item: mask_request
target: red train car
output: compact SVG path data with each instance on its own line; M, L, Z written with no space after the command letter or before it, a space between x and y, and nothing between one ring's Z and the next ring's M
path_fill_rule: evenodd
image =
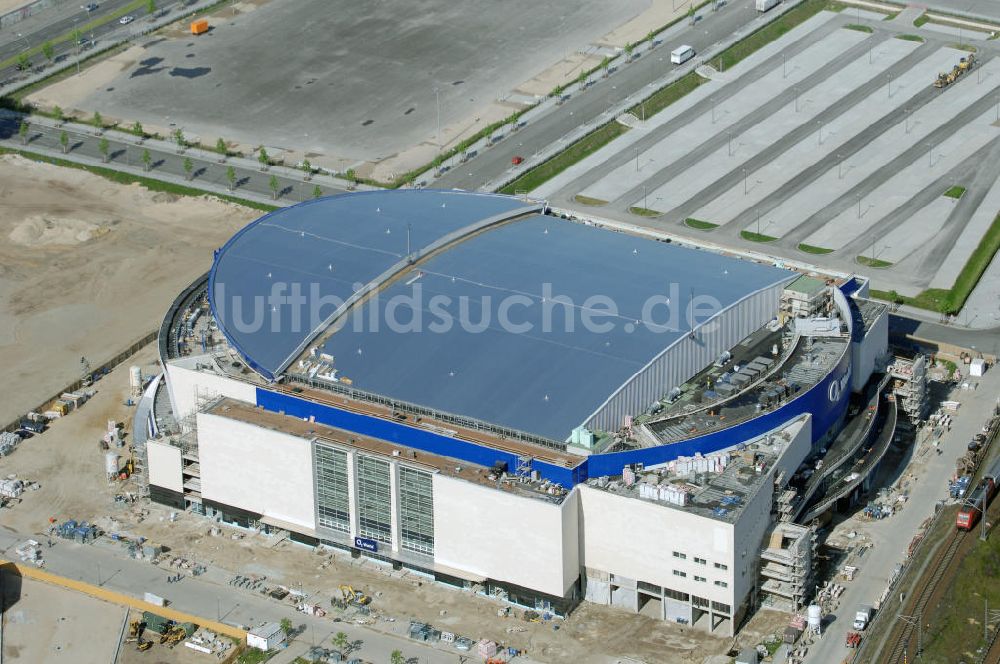
M996 487L994 476L987 474L980 482L969 498L963 505L956 518L956 525L959 530L969 531L975 526L990 503L994 495Z

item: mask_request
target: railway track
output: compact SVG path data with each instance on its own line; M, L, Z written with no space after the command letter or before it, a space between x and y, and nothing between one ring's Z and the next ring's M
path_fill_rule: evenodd
M956 530L954 535L943 550L933 561L933 567L924 574L914 597L911 596L908 612L910 616L915 616L922 621L926 607L965 539L969 537L969 533ZM909 652L916 654L916 649L908 649L914 638L915 625L904 621L898 637L887 657L881 661L894 664L898 662L903 662L904 653Z

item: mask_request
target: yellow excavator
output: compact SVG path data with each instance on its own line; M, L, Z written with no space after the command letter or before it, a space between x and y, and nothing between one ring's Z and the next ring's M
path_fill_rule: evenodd
M371 602L371 598L362 592L354 589L351 585L339 585L339 588L343 597L343 601L347 604L352 604L358 606L366 606Z

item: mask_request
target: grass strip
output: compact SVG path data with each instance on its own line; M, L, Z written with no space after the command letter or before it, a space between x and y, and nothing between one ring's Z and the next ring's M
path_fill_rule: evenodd
M236 204L267 212L279 209L279 207L253 201L234 196L207 191L188 186L166 182L149 177L138 176L103 167L86 165L67 160L45 156L37 153L0 147L0 154L16 154L29 159L62 167L73 168L93 173L111 181L121 184L132 184L137 183L151 191L192 197L211 196Z
M730 68L761 48L774 41L815 15L824 9L832 9L838 12L842 7L838 8L823 0L807 0L780 17L728 48L710 62L719 64L719 69L725 70Z
M895 38L903 40L918 42L924 43L925 39L917 35L911 34L902 34L900 35L896 35Z
M513 194L518 191L532 191L576 163L595 152L626 132L629 128L615 121L610 121L586 135L563 151L528 171L501 189L501 193Z
M921 27L929 21L929 18L926 13L922 14L913 21L913 25L916 27Z
M628 212L629 212L638 216L647 217L657 217L662 215L663 213L655 210L639 206L633 206L628 208Z
M853 30L866 33L873 33L873 29L869 26L860 24L847 24L843 26L846 29Z
M748 240L748 241L764 243L772 242L778 239L777 237L771 236L765 234L744 230L740 234L742 238Z
M801 243L798 245L798 249L803 252L818 255L822 255L831 253L835 250L827 248L811 245L805 243Z
M693 218L687 218L684 223L689 227L700 230L710 230L719 226L713 223Z
M97 29L143 7L148 3L144 0L135 0L109 14L96 19L54 38L23 51L0 62L0 70L15 65L22 54L26 54L30 58L42 54L44 43L49 43L55 46L67 42L72 41L74 32L78 30L84 35Z
M574 198L579 203L590 206L602 206L607 204L607 201L600 199L589 197L581 194L577 194Z
M698 75L693 71L657 91L646 100L630 108L629 112L641 119L650 117L661 111L709 80Z
M966 191L965 187L959 185L955 185L946 190L943 195L947 197L955 199L959 199L963 196Z
M860 255L855 258L857 262L868 267L879 269L891 267L893 264L892 262L870 257L868 256Z

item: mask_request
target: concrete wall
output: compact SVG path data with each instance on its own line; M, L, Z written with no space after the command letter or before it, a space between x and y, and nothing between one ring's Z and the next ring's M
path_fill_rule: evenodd
M199 394L204 397L213 396L229 396L251 404L256 404L256 390L253 385L224 376L193 370L172 362L166 365L166 374L170 395L176 418L181 419L194 413L197 407L197 398ZM206 362L211 359L206 357ZM185 362L190 360L186 357Z
M853 366L852 385L853 392L861 392L879 360L888 354L888 312L886 311L873 322L864 338L857 342L852 343L852 362Z
M579 560L573 523L577 521L578 499L572 494L560 505L445 476L439 473L433 477L434 504L435 562L495 580L522 586L552 595L563 597L579 575Z
M733 605L733 581L734 529L732 525L666 505L615 494L580 484L581 539L581 563L586 567L692 594L715 601ZM726 572L713 567L716 562L728 565ZM724 588L714 585L715 580L726 581L730 586ZM686 554L686 560L673 557L674 550ZM694 563L695 556L707 559L707 565ZM673 574L673 570L684 571L688 575L682 578ZM694 582L694 575L706 577L706 582Z
M199 413L197 417L202 494L204 498L301 526L308 533L315 528L315 501L313 488L311 444L309 440L211 414Z
M181 449L168 444L149 440L146 444L149 480L151 484L178 492L183 492Z

